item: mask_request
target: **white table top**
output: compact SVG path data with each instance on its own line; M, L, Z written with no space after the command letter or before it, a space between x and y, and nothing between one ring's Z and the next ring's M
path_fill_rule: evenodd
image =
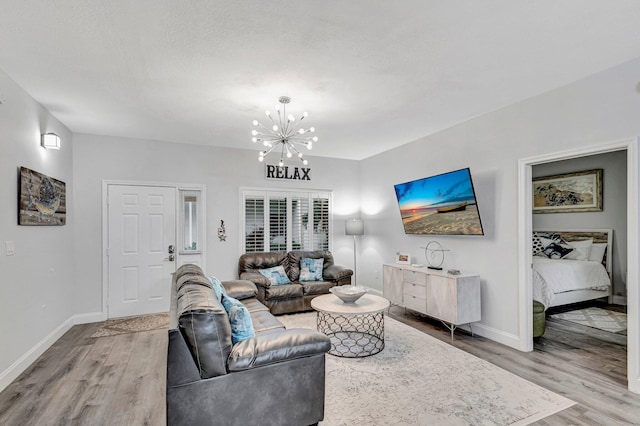
M366 294L361 297L354 303L345 303L333 294L327 294L312 299L311 303L311 307L317 311L339 314L370 314L379 312L388 308L390 304L388 300L382 297L370 294Z

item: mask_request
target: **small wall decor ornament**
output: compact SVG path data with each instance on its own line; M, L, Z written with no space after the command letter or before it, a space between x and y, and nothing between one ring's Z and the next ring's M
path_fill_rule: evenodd
M218 236L220 241L226 241L226 231L223 220L221 220L221 223L219 228L218 229Z

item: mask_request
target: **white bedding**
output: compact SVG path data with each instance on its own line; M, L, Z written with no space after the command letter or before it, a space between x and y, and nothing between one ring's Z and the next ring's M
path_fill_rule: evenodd
M610 279L604 266L600 262L560 259L551 259L539 256L533 256L533 299L539 301L546 307L550 306L555 294L569 291L586 289L605 290L610 286Z

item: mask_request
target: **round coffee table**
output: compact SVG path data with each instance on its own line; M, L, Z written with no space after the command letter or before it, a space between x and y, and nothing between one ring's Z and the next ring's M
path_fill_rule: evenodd
M311 302L312 308L317 311L317 329L329 337L332 345L329 353L336 356L353 358L370 356L379 353L384 347L384 310L389 307L389 301L382 297L369 294L365 294L354 303L344 303L336 296L332 294L315 297Z

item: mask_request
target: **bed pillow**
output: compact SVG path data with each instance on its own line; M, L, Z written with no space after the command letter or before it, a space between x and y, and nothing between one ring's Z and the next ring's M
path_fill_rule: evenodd
M532 247L533 255L537 255L543 252L545 246L542 242L539 236L535 233L533 233L532 238Z
M545 257L547 257L546 253L544 251L549 245L554 244L554 240L545 237L539 236L538 235L538 240L539 240L542 246L542 250L541 250L534 255Z
M280 285L290 284L290 281L282 265L279 265L274 267L260 270L258 272L262 275L269 279L270 283L275 286Z
M606 251L607 245L607 243L595 243L593 244L592 244L588 259L590 261L594 261L600 263L604 260L604 256Z
M223 295L222 300L222 304L226 311L228 316L231 329L232 339L233 344L246 340L255 336L255 332L250 314L247 308L238 300L227 295Z
M589 260L590 251L591 251L593 243L593 239L589 239L581 241L573 241L568 244L574 249L563 258L566 259L585 261Z
M565 258L574 249L554 242L545 247L543 252L548 258L553 259L560 259Z
M323 278L323 266L324 258L319 258L315 259L309 258L302 258L300 261L300 275L299 282L314 281L321 281Z

